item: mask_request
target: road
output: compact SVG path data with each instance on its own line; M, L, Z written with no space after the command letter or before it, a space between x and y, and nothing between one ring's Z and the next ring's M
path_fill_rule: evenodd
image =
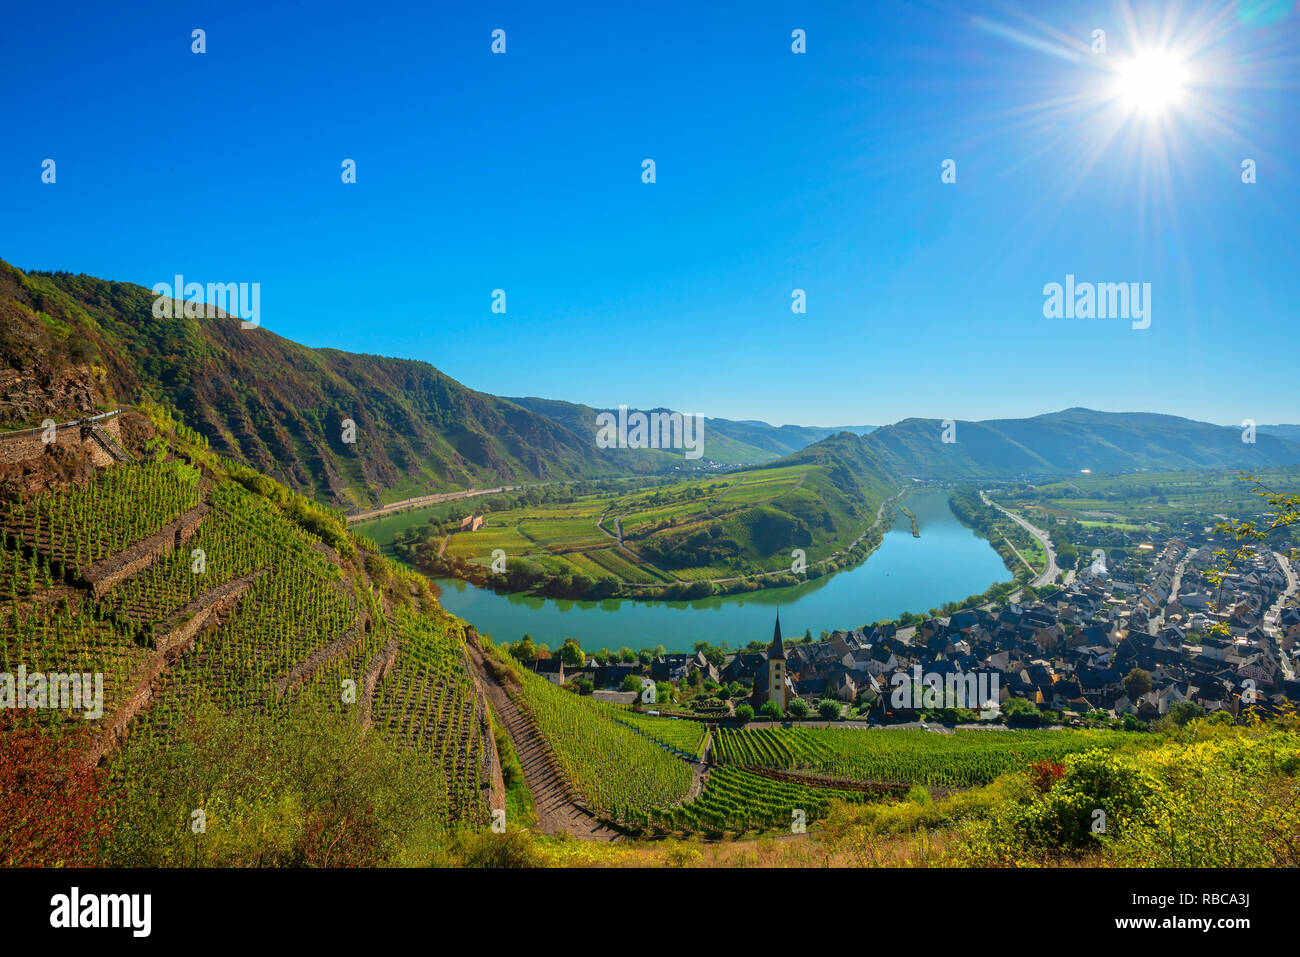
M1196 549L1188 548L1176 566L1172 579L1169 595L1156 620L1156 633L1163 631L1165 624L1165 615L1169 605L1175 601L1180 593L1182 578L1187 564L1195 553Z
M1280 632L1278 626L1278 618L1287 601L1297 592L1298 586L1296 572L1285 554L1274 552L1274 556L1285 575L1287 580L1287 587L1279 598L1265 613L1261 630L1272 637L1280 639ZM1278 657L1285 676L1288 680L1294 680L1296 675L1288 655L1284 652Z
M1047 565L1045 571L1034 579L1030 584L1036 588L1055 581L1056 577L1060 570L1056 563L1056 556L1049 537L1047 533L1033 525L1021 517L992 501L987 496L986 492L981 491L981 498L985 504L996 508L1023 528L1037 540L1043 548L1047 559Z
M348 522L356 522L408 508L439 503L461 499L516 490L525 487L519 484L488 489L473 489L415 497L390 504L377 509L348 514L346 518Z

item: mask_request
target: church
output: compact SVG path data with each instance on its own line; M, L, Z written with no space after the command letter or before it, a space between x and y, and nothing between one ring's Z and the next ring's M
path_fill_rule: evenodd
M769 700L775 702L784 713L792 696L786 665L786 656L783 644L778 610L777 614L773 639L767 650L765 666L759 669L755 676L752 697L753 706L756 710Z

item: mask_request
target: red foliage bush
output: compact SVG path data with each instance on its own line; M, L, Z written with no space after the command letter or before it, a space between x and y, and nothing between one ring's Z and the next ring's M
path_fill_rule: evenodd
M93 866L98 863L99 848L111 827L111 806L102 793L99 771L75 768L75 752L67 745L39 731L0 726L0 866L17 867Z
M1043 794L1050 790L1065 775L1065 768L1063 764L1054 761L1047 760L1032 763L1029 769L1029 780L1036 793Z

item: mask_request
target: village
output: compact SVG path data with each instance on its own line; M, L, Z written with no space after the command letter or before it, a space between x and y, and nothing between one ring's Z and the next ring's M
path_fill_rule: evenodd
M572 653L535 658L528 664L549 680L607 701L713 720L778 719L848 720L873 724L915 722L964 723L984 719L1022 727L1104 723L1130 727L1176 715L1225 712L1235 717L1248 704L1273 711L1300 697L1297 656L1300 622L1295 574L1284 555L1263 549L1224 579L1220 593L1211 576L1219 566L1211 537L1199 534L1195 543L1173 536L1150 554L1150 565L1129 565L1147 574L1137 581L1098 562L1061 576L1069 584L1041 590L1034 600L968 609L902 626L894 622L781 641L778 621L776 640L729 652L702 645L693 653L618 652L575 657ZM986 703L942 701L938 707L897 707L899 676L922 674L950 688L964 679L992 676L998 699L993 713L973 714Z

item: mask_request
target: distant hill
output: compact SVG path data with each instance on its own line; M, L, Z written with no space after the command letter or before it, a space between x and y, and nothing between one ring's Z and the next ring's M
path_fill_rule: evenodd
M791 425L775 426L756 420L734 420L706 417L704 455L705 460L731 465L751 465L772 461L791 454L827 437L846 431L861 435L871 431L874 426L824 427ZM594 434L596 416L602 412L618 412L611 408L597 408L578 403L532 397L510 397L509 401L553 420L578 434ZM669 412L664 408L641 410L629 409L629 414L633 412Z
M637 465L602 455L588 434L576 433L504 399L470 390L426 363L305 347L262 328L246 330L233 318L154 318L152 292L141 286L64 273L28 275L0 260L0 425L13 426L148 397L174 408L220 452L241 461L310 496L343 507L372 504L426 491L516 481L587 478L630 473ZM356 443L342 442L345 419L356 422Z
M1300 425L1294 424L1279 424L1275 425L1262 425L1257 427L1257 434L1261 433L1277 436L1293 442L1300 442Z
M955 422L955 443L943 443L943 421L935 419L908 419L876 430L859 440L894 476L945 479L972 478L1007 478L1062 475L1087 470L1094 472L1262 467L1300 463L1300 443L1259 430L1254 444L1243 443L1241 428L1219 426L1169 415L1149 413L1111 413L1074 408L1029 418Z

